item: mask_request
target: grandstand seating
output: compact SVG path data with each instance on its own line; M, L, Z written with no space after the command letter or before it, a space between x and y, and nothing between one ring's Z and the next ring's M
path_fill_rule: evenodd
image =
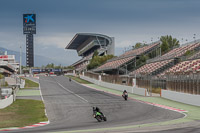
M200 72L200 59L193 59L195 60L190 60L181 62L178 64L169 69L166 73L169 73L167 74L171 73L175 74L182 73L180 74L189 73L193 73Z
M187 61L179 66L176 65L177 61L173 60L176 58L181 57L189 50L193 50L199 47L200 47L200 43L199 42L195 43L194 41L194 43L182 46L183 47L176 48L163 55L163 56L151 59L150 60L147 64L134 71L129 74L132 75L136 75L134 74L140 75L144 74L153 75L151 76L156 75L157 78L163 78L167 77L164 75L168 72L167 70L172 67L173 67L173 70L177 70L172 72L180 72L180 71L184 72L188 72L190 68L191 67L193 62ZM190 65L186 67L183 66L187 64L188 62ZM198 56L200 53L200 52L199 52L194 55ZM178 68L182 68L183 69L178 69ZM193 58L195 58L194 57L190 57ZM171 68L170 70L172 71ZM194 69L196 69L195 67Z
M200 51L199 51L193 55L187 59L193 59L200 58Z
M157 42L151 45L148 45L143 47L131 50L126 52L120 56L118 57L124 57L130 55L137 55L144 54L149 51L156 46L160 45L159 44L159 42Z
M162 71L167 67L167 68L173 65L174 61L173 59L168 59L170 60L166 60L157 62L150 63L145 65L134 71L130 73L130 75L139 74L150 74L155 75Z
M130 61L135 59L137 55L145 54L149 52L153 49L154 49L159 46L160 42L159 41L154 43L150 45L149 45L136 49L131 50L126 52L118 57L108 60L107 62L96 69L93 71L99 71L111 69L116 69L121 66L129 62Z
M196 43L195 43L179 47L180 48L176 48L163 55L160 57L159 57L149 60L149 62L152 62L164 60L174 58L180 57L184 55L188 50L193 50L198 47L200 47L200 43L198 42Z
M114 69L123 64L129 61L134 58L136 57L134 56L126 58L124 58L118 59L120 60L116 60L109 62L108 62L101 66L96 69L96 71L110 69Z

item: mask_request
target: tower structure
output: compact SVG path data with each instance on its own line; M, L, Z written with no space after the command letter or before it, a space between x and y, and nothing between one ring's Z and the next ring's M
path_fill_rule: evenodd
M34 67L34 43L33 34L36 34L36 14L23 14L23 34L27 35L26 36L26 66L29 67Z

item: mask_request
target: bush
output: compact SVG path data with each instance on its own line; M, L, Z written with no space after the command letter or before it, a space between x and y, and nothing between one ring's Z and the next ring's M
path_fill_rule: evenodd
M100 56L93 54L96 56L93 56L92 61L91 59L90 64L88 64L87 68L88 70L96 68L104 63L108 60L114 57L113 55L108 55Z
M185 54L184 55L184 56L188 56L193 54L194 52L195 51L187 50Z
M0 74L0 79L3 79L4 77L4 75Z

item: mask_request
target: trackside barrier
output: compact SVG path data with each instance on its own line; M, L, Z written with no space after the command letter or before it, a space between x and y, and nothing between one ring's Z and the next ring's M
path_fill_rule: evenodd
M25 86L25 80L21 79L21 83L19 83L20 88L24 88Z
M84 76L80 75L80 78L88 81L97 85L104 86L102 87L110 88L116 90L122 91L127 90L127 92L139 95L145 96L146 94L146 89L142 88L133 87L129 86L116 84L105 82L98 80L94 79Z
M167 90L162 90L162 97L168 99L179 102L192 105L199 106L200 106L200 95L189 94L185 93L178 92Z
M1 109L5 108L13 103L13 95L11 95L7 98L2 100L0 100L0 109Z

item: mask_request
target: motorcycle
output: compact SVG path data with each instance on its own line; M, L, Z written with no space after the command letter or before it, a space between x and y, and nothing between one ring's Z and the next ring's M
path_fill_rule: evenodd
M122 96L127 102L128 97L128 93L127 92L123 94Z
M94 112L93 117L96 118L98 122L104 121L108 121L107 120L106 116L99 112Z

